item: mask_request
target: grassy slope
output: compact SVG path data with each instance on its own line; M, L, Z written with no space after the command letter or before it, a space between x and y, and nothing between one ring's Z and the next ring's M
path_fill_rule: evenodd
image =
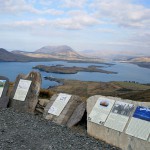
M63 80L64 84L64 85L56 87L53 87L53 88L49 90L54 93L58 93L63 92L78 95L84 99L85 100L89 97L95 95L116 96L121 97L121 98L134 100L139 101L149 101L150 103L150 86L146 85L137 84L137 83L118 82L86 82L74 80Z

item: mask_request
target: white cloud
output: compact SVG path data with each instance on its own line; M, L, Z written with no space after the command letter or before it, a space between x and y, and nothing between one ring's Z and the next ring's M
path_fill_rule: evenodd
M131 0L126 0L128 1L122 0L96 0L92 5L91 3L91 7L96 10L95 12L95 16L101 18L107 18L110 22L115 23L122 26L127 27L146 27L148 22L149 24L150 22L150 9L146 8L145 7L141 5L133 4L132 5Z
M70 30L70 29L74 30L78 30L83 29L86 27L90 26L94 26L96 24L102 23L100 22L94 18L90 16L86 15L79 15L81 16L76 16L68 18L59 18L54 20L40 19L29 21L16 21L11 23L7 22L9 23L1 23L0 25L2 29L2 27L7 28L5 27L13 29L14 28L18 29L16 28L19 28L23 29L28 28L26 29L30 28L45 27L49 27L49 30L51 27L55 28L59 28L66 29Z
M37 14L44 14L59 15L64 13L63 11L54 9L53 8L47 9L41 10L43 9L38 9L34 7L33 3L28 3L24 0L0 0L0 13L3 14L5 13L10 14L14 14L26 12Z
M75 8L81 8L86 4L87 0L61 0L63 4L62 3L62 7Z

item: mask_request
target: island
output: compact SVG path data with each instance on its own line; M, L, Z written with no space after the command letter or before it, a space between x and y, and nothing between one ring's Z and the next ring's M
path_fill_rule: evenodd
M61 65L49 66L42 65L38 65L32 68L34 69L38 69L38 70L50 73L66 74L75 74L79 72L96 72L110 74L117 74L117 72L109 71L101 69L100 68L104 67L102 66L97 66L93 65L86 67L88 68L80 67L75 67L77 66L70 67L66 67Z

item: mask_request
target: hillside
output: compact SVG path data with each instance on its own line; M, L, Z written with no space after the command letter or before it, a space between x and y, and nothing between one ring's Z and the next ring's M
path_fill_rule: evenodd
M43 58L41 57L37 58L24 55L26 52L22 51L14 51L10 52L2 48L0 48L0 62L33 62L40 61L38 62L43 61L49 61L56 60L58 59L47 58Z
M129 99L137 101L150 102L150 86L148 85L144 85L136 83L128 82L121 82L117 81L111 82L98 82L84 81L64 79L54 78L46 77L45 79L52 81L58 82L59 84L59 86L51 87L49 88L50 92L55 93L66 93L78 95L84 100L85 100L91 96L96 95L110 96L119 97L125 99Z
M0 62L5 61L11 62L16 61L28 61L32 60L32 58L18 54L15 54L11 52L9 52L6 50L2 48L0 48Z

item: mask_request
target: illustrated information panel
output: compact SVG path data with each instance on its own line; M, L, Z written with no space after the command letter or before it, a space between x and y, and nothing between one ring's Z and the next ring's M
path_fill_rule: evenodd
M91 112L88 117L88 120L95 123L103 125L106 120L107 117L110 112L110 109L111 111L113 105L115 101L110 99L104 98L99 98L95 104Z
M121 132L123 132L124 129L128 121L130 115L134 108L134 105L132 104L127 103L119 101L116 101L109 116L108 117L104 125L105 126Z
M22 101L24 101L28 92L30 86L32 81L28 80L20 79L19 83L14 96L14 99Z
M6 80L0 80L0 98L2 95L3 91Z
M143 106L138 106L135 111L127 128L126 133L132 136L145 140L147 140L150 133L150 108L142 107Z
M58 97L56 99L53 104L50 108L48 112L49 113L54 115L59 116L66 105L70 99L71 97L72 96L64 93L60 93Z

